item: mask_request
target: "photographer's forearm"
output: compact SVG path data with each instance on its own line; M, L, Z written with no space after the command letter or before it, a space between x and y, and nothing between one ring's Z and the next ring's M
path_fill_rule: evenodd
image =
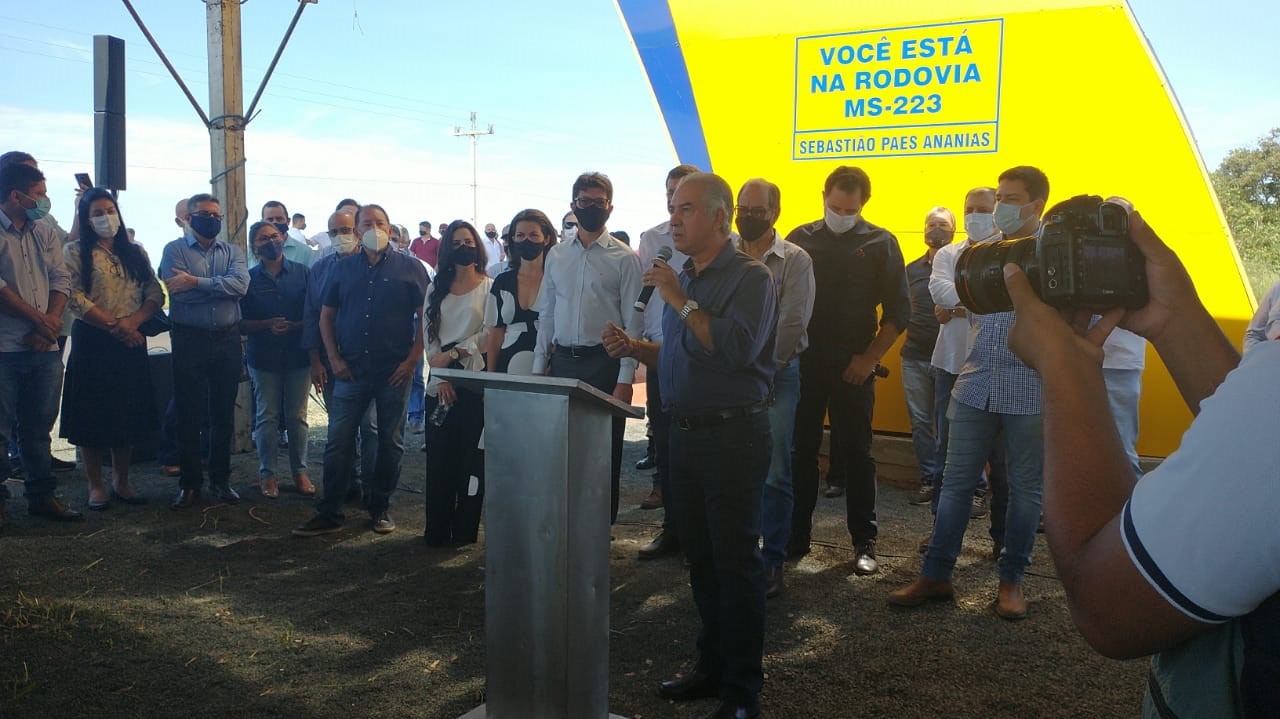
M1193 415L1198 414L1201 401L1214 393L1229 372L1240 363L1240 354L1205 309L1200 308L1182 321L1171 324L1167 331L1151 340Z
M1090 555L1090 543L1121 511L1132 491L1135 480L1110 412L1103 375L1098 367L1066 357L1052 366L1042 368L1044 453L1044 502L1045 526L1051 551L1067 591L1088 591L1084 583L1093 580L1086 569L1095 560Z

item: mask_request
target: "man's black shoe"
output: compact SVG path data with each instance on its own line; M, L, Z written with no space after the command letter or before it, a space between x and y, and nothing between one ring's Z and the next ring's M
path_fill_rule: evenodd
M240 502L241 498L239 494L228 485L220 485L216 486L212 485L209 488L209 495L218 501L228 504L236 504Z
M680 551L679 542L675 535L664 530L648 544L639 550L638 557L643 560L651 560L675 554Z
M720 684L708 674L695 669L687 676L661 682L658 689L658 694L661 698L673 701L687 701L719 696Z
M707 716L707 719L758 719L761 715L760 709L758 705L743 706L726 702L721 702L717 709Z
M182 488L170 505L172 510L182 510L190 507L200 500L201 494L201 489L197 488L190 489Z
M656 466L656 462L654 456L650 454L641 459L635 465L636 470L646 471L652 469Z

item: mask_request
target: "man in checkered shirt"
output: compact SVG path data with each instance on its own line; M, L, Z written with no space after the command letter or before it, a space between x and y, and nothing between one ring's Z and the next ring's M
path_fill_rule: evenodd
M1029 564L1041 511L1043 454L1040 377L1008 349L1007 340L1015 313L1005 312L971 316L976 332L974 344L953 389L949 443L941 493L934 529L918 580L890 594L889 603L900 606L917 606L931 599L949 599L954 595L951 578L970 515L973 492L998 434L1003 430L1007 444L1008 503L1004 547L998 558L999 582L996 613L1007 620L1026 617L1026 602L1021 590L1022 575ZM1036 234L1050 189L1047 177L1037 168L1020 165L1001 174L996 194L995 223L1004 238L1027 237Z

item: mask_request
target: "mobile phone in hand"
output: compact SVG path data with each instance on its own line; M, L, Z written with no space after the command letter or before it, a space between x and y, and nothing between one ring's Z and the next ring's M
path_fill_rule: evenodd
M92 189L93 185L91 179L88 173L75 173L75 178L80 188L84 190Z

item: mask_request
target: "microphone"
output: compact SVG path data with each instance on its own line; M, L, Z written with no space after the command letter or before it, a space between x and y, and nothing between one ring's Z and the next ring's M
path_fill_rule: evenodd
M881 378L887 378L890 374L890 370L886 367L878 363L874 367L872 375Z
M652 296L655 288L652 286L645 286L633 306L636 311L640 312L644 311ZM664 246L659 248L655 261L655 265L659 260L665 263L671 259L673 253L670 247Z

